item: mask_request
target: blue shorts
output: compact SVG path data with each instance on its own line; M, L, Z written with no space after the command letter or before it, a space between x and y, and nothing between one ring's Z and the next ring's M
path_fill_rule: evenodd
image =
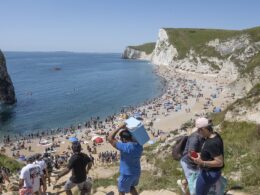
M132 187L137 186L139 181L140 175L120 175L118 179L118 186L119 192L122 192L129 193L131 188Z

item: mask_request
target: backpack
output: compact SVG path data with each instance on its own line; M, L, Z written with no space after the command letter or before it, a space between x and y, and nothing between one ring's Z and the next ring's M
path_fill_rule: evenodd
M176 142L173 147L172 150L172 155L173 159L179 161L181 158L183 154L184 148L185 150L186 143L188 139L188 136L186 135L181 136L177 137L174 141L176 141Z

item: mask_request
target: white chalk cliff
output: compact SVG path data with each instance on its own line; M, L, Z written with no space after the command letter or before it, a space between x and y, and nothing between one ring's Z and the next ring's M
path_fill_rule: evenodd
M210 75L214 78L222 78L229 82L229 90L239 94L242 98L248 93L253 86L260 82L260 65L256 65L250 73L242 74L241 71L255 56L259 55L260 49L260 40L254 39L245 31L236 35L222 39L216 38L209 41L205 44L205 48L213 50L215 55L206 55L203 53L198 53L191 47L184 57L180 58L177 47L170 40L167 29L160 29L157 41L156 42L155 47L152 53L148 55L143 51L135 50L127 47L123 55L124 58L133 59L149 60L154 64L158 65L171 66L176 70ZM239 119L243 118L259 122L259 110L252 109L245 114L245 112L240 112ZM235 113L229 112L226 119L231 119ZM175 36L170 38L174 40ZM259 39L259 35L255 36Z
M148 60L148 62L151 58L151 55L153 54L147 54L143 51L141 51L128 47L127 47L122 55L122 58L129 59L133 59Z

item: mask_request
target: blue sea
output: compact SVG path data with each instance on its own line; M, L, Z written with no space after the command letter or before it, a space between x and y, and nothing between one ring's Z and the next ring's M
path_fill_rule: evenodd
M54 129L61 127L69 127L81 123L81 124L93 117L98 116L102 118L121 111L122 107L131 105L133 106L142 104L145 101L157 97L162 93L163 85L161 80L153 71L153 66L147 62L121 59L121 54L78 53L68 52L4 52L6 59L8 71L14 84L17 100L17 104L1 111L0 116L0 134L27 132L35 132L39 130Z

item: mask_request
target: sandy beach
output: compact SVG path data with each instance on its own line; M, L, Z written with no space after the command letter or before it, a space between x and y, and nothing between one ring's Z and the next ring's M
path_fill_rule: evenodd
M133 107L126 112L127 116L132 116L134 112L140 114L151 139L155 141L166 136L171 131L179 129L183 123L193 120L198 116L202 116L211 111L216 107L223 109L229 104L232 99L227 87L230 81L220 78L198 74L188 73L174 70L169 67L161 66L155 66L155 72L166 80L166 88L165 92L162 96L149 101L137 108ZM99 159L99 153L107 151L116 151L110 144L106 142L106 135L120 123L124 121L122 114L118 114L111 120L106 122L102 120L102 128L96 128L92 125L87 127L85 126L79 126L75 131L53 135L49 135L36 138L25 137L8 143L2 144L6 155L17 159L21 156L27 156L36 153L42 153L46 152L46 148L54 148L49 151L52 155L57 155L69 157L71 152L70 147L71 143L67 138L76 137L81 141L83 148L83 152L89 154L91 153L95 159L95 164L89 174L95 182L95 178L109 178L118 172L118 161L103 164ZM97 194L103 194L113 191L116 193L116 187L110 187L113 189L98 189ZM90 139L97 135L103 139L103 143L96 144ZM62 191L62 188L55 188L49 187L47 191L54 193ZM59 182L65 181L70 175L70 174L62 178ZM151 192L144 192L141 194L154 194ZM159 194L171 194L163 191Z

